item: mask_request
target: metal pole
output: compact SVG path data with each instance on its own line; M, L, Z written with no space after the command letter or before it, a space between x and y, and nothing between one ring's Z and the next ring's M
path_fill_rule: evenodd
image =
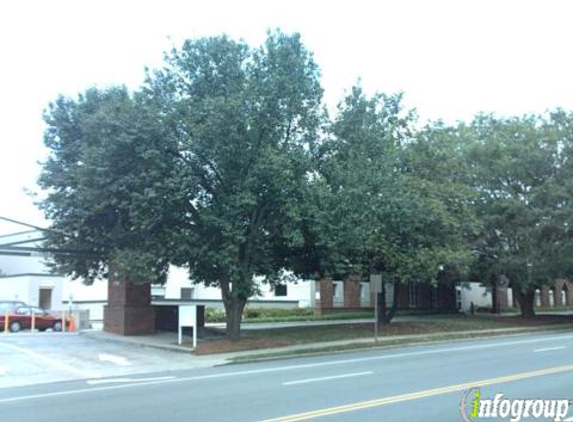
M375 343L379 342L378 341L378 297L379 293L377 292L375 295Z
M195 305L193 305L193 348L196 349L197 345L197 333L198 329L197 318L197 306Z
M31 310L31 332L33 333L35 330L35 318L35 312L33 308Z

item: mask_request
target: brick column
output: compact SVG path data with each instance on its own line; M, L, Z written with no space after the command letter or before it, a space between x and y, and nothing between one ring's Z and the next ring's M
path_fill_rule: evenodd
M361 304L360 289L360 283L358 275L352 274L344 280L344 308L360 308Z
M541 302L541 306L544 307L548 307L550 306L549 301L549 288L546 286L542 286L540 290Z
M320 294L320 298L318 302L317 307L315 307L315 314L321 315L328 309L333 309L333 301L334 291L332 279L328 278L320 280L317 282Z
M108 303L104 308L104 331L122 335L137 335L150 334L154 333L155 327L155 322L154 309L151 305L151 288L149 283L137 284L131 283L124 279L116 278L112 269L108 280Z

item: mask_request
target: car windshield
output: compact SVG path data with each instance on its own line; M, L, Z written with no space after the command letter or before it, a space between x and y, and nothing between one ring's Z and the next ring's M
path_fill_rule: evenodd
M13 309L13 305L12 305L9 303L0 303L0 313L4 313Z

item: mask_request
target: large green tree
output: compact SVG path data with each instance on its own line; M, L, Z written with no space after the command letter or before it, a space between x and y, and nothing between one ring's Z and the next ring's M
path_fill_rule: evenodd
M532 115L519 118L498 118L491 115L480 115L469 125L460 125L459 132L466 140L467 172L477 196L475 210L482 224L480 234L475 243L476 259L475 270L485 282L497 282L501 279L509 280L515 298L518 302L523 316L530 317L534 315L534 303L535 291L545 285L552 285L557 278L571 277L573 269L572 263L571 220L573 213L571 198L571 148L573 137L571 116L559 110L546 117Z
M380 306L380 322L389 322L396 312L397 294L400 284L410 282L434 282L465 267L469 257L465 236L470 221L466 192L458 187L451 175L452 169L448 167L450 157L444 146L423 131L414 133L414 114L403 109L400 95L382 95L366 96L360 88L355 88L339 106L339 112L332 126L330 140L323 145L320 166L321 196L328 208L322 210L328 224L316 227L321 231L319 238L343 259L339 262L339 270L363 275L382 274L384 281L394 284L394 307L386 309L386 282L378 298Z
M92 91L77 100L61 99L54 103L47 115L46 143L53 154L44 167L41 183L50 193L42 205L54 225L72 234L50 239L53 244L90 252L91 260L80 256L57 260L61 268L82 276L104 275L108 262L115 262L120 270L144 282L155 276L164 276L169 263L188 268L192 281L221 288L227 316L227 333L233 341L239 338L242 311L247 301L257 290L255 276L260 275L269 283L275 283L286 262L282 254L302 241L299 222L304 204L303 192L311 170L309 156L319 135L323 118L318 67L298 36L271 32L263 46L255 49L224 36L186 41L182 47L167 54L164 68L150 73L145 86L132 97L121 89L104 92Z
M116 263L125 275L138 282L160 282L166 278L169 238L167 228L169 218L177 218L174 214L160 216L142 212L145 206L157 197L157 190L160 185L164 190L158 198L163 199L174 193L160 181L172 179L174 161L165 161L166 137L154 112L145 106L140 95L132 95L123 87L104 90L91 89L74 100L61 97L51 104L44 116L48 127L45 133L45 143L51 153L43 168L39 183L48 193L40 205L53 227L47 234L49 246L60 250L54 264L60 272L83 278L88 282L98 277L107 275L109 263ZM144 198L137 208L132 205Z

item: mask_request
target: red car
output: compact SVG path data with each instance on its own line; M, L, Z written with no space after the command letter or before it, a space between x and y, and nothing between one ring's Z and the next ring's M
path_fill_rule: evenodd
M53 329L55 331L62 331L62 320L52 315L40 308L18 303L8 304L4 303L0 305L0 330L4 330L6 314L8 315L8 329L14 333L19 331L22 329L31 329L32 323L32 313L35 317L35 328L40 331L44 331L49 328Z

